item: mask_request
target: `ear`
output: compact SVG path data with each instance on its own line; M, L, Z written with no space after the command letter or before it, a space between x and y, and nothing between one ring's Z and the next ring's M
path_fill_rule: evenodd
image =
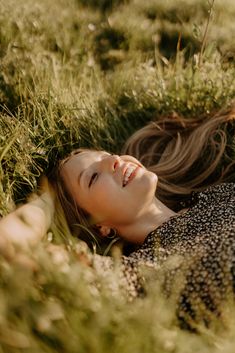
M100 226L102 225L97 225L97 226L99 229L101 236L105 237L109 235L111 231L111 228L107 226L102 226L104 225Z

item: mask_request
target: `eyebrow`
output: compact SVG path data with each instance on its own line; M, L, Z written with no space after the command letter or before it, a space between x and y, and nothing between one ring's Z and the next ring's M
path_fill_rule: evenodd
M62 161L63 166L65 164L74 156L78 154L81 155L79 154L84 153L88 152L85 150L83 151L76 152L74 153L70 153L70 155L69 155L64 159Z

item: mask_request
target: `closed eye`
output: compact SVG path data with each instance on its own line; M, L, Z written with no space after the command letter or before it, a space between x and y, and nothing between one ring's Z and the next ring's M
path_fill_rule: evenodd
M93 183L95 179L98 179L98 175L99 177L98 173L93 173L90 180L88 187L90 188L90 187Z

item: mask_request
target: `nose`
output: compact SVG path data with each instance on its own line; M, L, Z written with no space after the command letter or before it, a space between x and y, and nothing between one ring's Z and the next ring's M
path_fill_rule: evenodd
M106 170L113 172L120 167L121 163L121 158L117 155L109 155L104 158L103 157L102 163Z

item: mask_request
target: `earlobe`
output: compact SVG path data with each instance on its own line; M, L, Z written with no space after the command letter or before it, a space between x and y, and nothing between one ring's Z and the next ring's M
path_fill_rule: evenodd
M97 226L99 230L101 236L106 237L110 234L111 230L111 228L107 226L101 226L99 225Z

